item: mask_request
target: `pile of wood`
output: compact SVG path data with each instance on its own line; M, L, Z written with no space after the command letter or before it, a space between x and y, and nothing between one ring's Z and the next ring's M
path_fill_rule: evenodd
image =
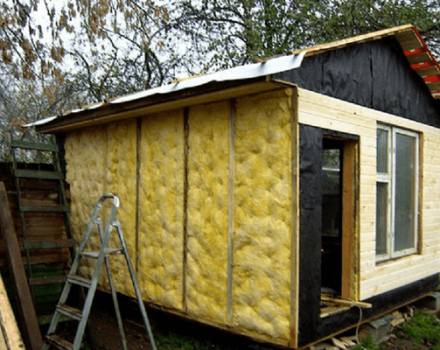
M403 323L408 321L413 317L415 308L411 306L408 306L403 309L395 311L391 314L387 315L376 320L362 325L351 332L349 335L345 334L342 336L332 338L324 342L310 346L309 350L347 350L353 348L358 345L361 340L366 336L370 334L376 343L383 343L396 336L392 334L396 327Z

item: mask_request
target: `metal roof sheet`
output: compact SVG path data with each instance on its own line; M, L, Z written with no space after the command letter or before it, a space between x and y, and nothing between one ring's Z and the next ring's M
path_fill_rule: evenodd
M270 75L293 69L300 68L305 53L291 54L271 59L264 62L240 66L206 75L191 78L174 83L120 97L115 98L111 100L90 105L81 109L74 110L67 112L60 116L53 116L34 122L29 123L23 126L28 127L39 125L43 125L53 121L57 118L83 112L88 110L97 109L106 104L120 104L160 94L165 94L201 86L213 82L219 82L243 80L253 78Z

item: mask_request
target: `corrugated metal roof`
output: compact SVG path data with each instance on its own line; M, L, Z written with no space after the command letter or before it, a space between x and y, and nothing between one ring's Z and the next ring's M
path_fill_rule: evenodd
M210 74L184 80L171 84L131 94L126 96L118 97L108 101L95 104L79 109L67 112L61 116L53 116L34 122L24 125L24 127L29 127L39 125L44 125L57 119L57 118L99 108L107 104L120 104L135 101L143 98L161 94L165 94L201 86L213 82L220 82L244 80L279 73L300 67L305 53L298 54L291 54L275 58L262 62L248 65L240 66Z

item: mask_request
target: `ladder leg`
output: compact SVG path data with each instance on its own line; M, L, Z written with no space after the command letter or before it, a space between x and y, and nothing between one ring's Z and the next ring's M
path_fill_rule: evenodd
M127 346L125 334L121 315L116 291L113 281L110 264L108 259L109 258L105 257L105 265L108 279L110 287L115 312L117 320L122 346L123 350L127 350ZM102 227L99 223L98 227L101 239L102 240L103 240L103 236ZM111 225L110 221L108 225Z
M157 350L153 335L147 314L144 303L141 296L140 291L134 271L130 259L125 241L119 221L118 220L115 224L123 251L126 261L131 277L131 278L136 295L139 306L147 332L152 350Z
M85 330L90 313L95 293L97 288L99 276L105 259L105 249L108 245L109 240L111 231L111 228L107 228L105 235L103 239L97 262L96 263L94 272L91 281L92 281L86 298L82 314L81 322L80 320L77 331L73 345L73 350L78 350L80 348ZM103 203L99 201L98 202L92 215L92 219L88 222L93 224L95 221L98 225L98 232L100 225L100 219L96 219L98 213ZM79 252L83 250L88 238L83 240ZM98 233L101 238L102 230ZM78 263L77 258L74 262ZM76 255L79 257L80 253Z
M83 337L91 309L98 282L99 273L101 269L104 258L103 254L100 254L92 279L92 282L90 287L84 304L81 321L79 323L73 345L73 350L79 350L82 342Z
M122 319L119 307L118 300L117 296L112 277L110 266L107 257L106 260L106 266L108 278L112 296L114 307L118 325L118 327L121 339L122 346L124 350L127 350L127 347L125 333L124 331Z

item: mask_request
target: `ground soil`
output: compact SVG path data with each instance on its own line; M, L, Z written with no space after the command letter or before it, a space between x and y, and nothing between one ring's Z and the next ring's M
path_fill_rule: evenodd
M183 350L187 349L192 350L262 350L277 349L265 344L257 343L243 337L224 332L220 330L194 323L155 309L148 309L149 318L158 350ZM99 292L94 302L89 322L88 345L83 349L104 350L122 350L118 328L112 302L108 295ZM136 303L132 301L122 300L121 305L121 313L123 318L128 350L145 350L150 349L149 341ZM409 340L393 336L389 340L379 345L380 350L426 350L431 349L429 344L421 345ZM73 339L77 324L73 322L65 322L59 327L63 337Z
M254 342L244 337L226 333L224 331L192 322L159 310L149 308L147 310L150 323L158 350L236 350L243 349L258 350L271 349L268 347ZM109 295L97 291L89 320L88 334L84 336L86 345L83 349L104 350L121 350L122 346L112 301ZM150 345L137 303L123 297L119 301L123 321L128 350L143 350L150 349ZM72 321L60 323L58 332L65 339L73 342L78 322Z

